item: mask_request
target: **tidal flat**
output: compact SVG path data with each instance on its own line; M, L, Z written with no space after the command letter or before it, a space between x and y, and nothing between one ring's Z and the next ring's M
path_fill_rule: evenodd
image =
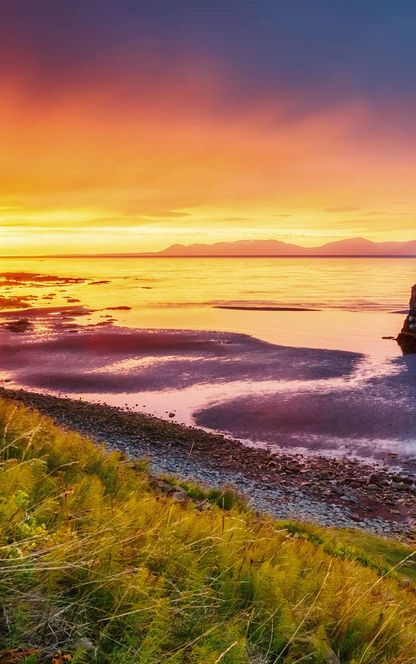
M64 262L64 273L35 269L4 273L2 280L8 298L22 298L18 309L3 308L0 323L1 378L6 393L51 413L57 421L134 455L150 457L156 471L181 474L213 486L231 485L250 499L256 508L283 518L294 517L331 525L353 525L377 532L412 533L415 517L413 487L416 476L416 446L414 434L415 357L402 358L394 341L380 339L401 324L395 314L401 301L386 300L384 305L362 298L340 310L324 306L322 286L319 297L293 301L287 297L247 300L235 286L229 297L192 301L192 292L186 292L187 301L172 302L170 290L162 303L160 291L172 268L164 262L156 280L152 265L128 261L122 273L103 270L109 263L82 260L75 278L70 261ZM265 270L269 289L272 275L281 264L261 261L256 269ZM358 262L360 269L379 271L378 264ZM229 270L227 262L215 261L213 265ZM329 261L331 275L340 266ZM401 272L407 264L393 262Z

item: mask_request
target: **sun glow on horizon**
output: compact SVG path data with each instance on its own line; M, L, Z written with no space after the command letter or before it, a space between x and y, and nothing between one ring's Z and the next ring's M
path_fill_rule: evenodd
M117 60L94 63L95 70L82 69L77 59L66 80L44 63L36 64L26 57L18 58L0 82L0 141L3 149L0 164L0 254L36 254L158 251L171 244L271 238L311 246L338 239L361 236L377 241L415 239L416 196L414 191L416 134L412 129L414 104L403 96L384 103L358 93L325 100L315 100L310 90L266 81L256 94L242 96L228 63L213 55L184 53L160 62L143 47L133 46Z

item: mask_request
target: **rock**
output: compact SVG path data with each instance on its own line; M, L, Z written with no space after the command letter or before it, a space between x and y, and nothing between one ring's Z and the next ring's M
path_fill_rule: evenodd
M329 649L327 653L324 657L326 659L322 660L327 664L340 664L338 657L332 649Z
M169 412L168 416L169 418L173 418L177 415L173 412Z
M174 486L165 481L156 479L154 482L154 484L156 488L164 493L172 493L176 491L177 487Z
M171 496L173 500L180 503L184 503L188 501L190 499L189 498L186 492L178 487L175 491Z
M378 473L373 473L372 475L371 473L369 480L369 484L384 485L386 482L385 478L382 474Z
M112 311L110 310L121 311L127 311L132 309L132 307L124 305L119 305L121 306L106 307L106 310ZM103 281L102 283L104 283Z
M352 488L359 488L362 486L362 482L354 478L346 478L345 483L349 485Z
M412 287L409 305L409 313L405 319L402 329L397 338L397 341L401 348L404 355L416 353L416 284Z
M212 505L205 501L198 501L195 503L198 511L203 512L203 511L212 510Z
M27 318L22 318L17 320L9 322L4 325L9 331L17 333L23 333L27 331L32 328L32 324Z
M350 502L355 503L353 504L358 504L359 502L358 498L355 495L351 494L347 494L348 500Z

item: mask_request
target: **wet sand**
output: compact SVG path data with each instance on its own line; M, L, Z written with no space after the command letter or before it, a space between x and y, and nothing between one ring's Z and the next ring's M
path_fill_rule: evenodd
M53 416L60 423L86 433L112 447L121 447L131 455L150 457L156 471L184 474L209 484L230 484L251 498L255 507L282 517L289 516L335 525L356 525L377 532L412 532L415 515L416 441L413 413L416 394L416 357L403 359L371 327L368 341L353 326L354 322L367 320L384 332L389 314L318 311L315 307L282 305L263 301L213 301L203 310L184 307L182 318L198 312L198 329L156 329L145 326L157 309L138 310L123 301L99 297L95 307L86 303L86 293L104 288L108 280L44 278L38 273L31 274L29 284L40 296L28 295L24 286L27 273L17 280L22 299L19 312L8 309L1 312L0 341L0 378L7 387L25 389L2 392L32 405ZM251 314L260 326L262 339L241 333L243 316ZM227 318L222 323L234 331L210 331L209 324L217 306ZM147 416L139 411L194 426L202 429L181 427ZM299 347L299 340L316 341L332 349ZM3 278L11 298L16 280L7 273ZM167 320L178 315L178 303L163 313ZM376 345L375 353L358 352L370 342ZM76 284L76 298L65 289ZM137 317L142 317L143 328L137 329ZM348 350L337 350L341 339ZM293 346L278 345L280 339Z
M96 324L76 322L83 311L70 310L48 318L51 326L45 335L29 329L24 335L3 328L0 332L1 378L10 381L11 386L68 396L75 395L87 400L126 407L166 418L170 412L177 421L198 426L244 440L249 445L271 449L355 457L391 464L391 458L409 472L416 472L416 448L413 406L416 396L416 358L397 358L382 366L357 353L279 346L242 334L185 330L161 330L120 328L112 325L113 319Z
M275 311L298 312L305 312L318 311L320 310L315 308L295 307L282 306L270 305L252 305L241 303L243 304L220 304L212 305L219 309L223 309L247 311Z
M416 356L392 362L390 373L365 377L365 367L363 363L361 377L359 372L343 381L331 380L299 383L271 393L261 393L244 395L202 408L194 414L195 423L206 428L220 430L229 435L259 443L266 441L269 447L301 448L305 446L305 440L310 451L345 454L388 462L391 454L410 470L416 473L416 425L414 405L416 401Z
M244 380L260 381L275 380L312 380L341 377L353 370L360 358L358 354L320 350L290 348L267 343L242 334L185 330L134 330L118 327L102 330L95 328L85 330L83 326L79 326L75 337L63 331L42 338L35 334L17 338L3 333L0 339L3 370L10 370L19 384L30 387L62 391L68 389L80 393L86 389L111 393L145 389L162 390L171 387L184 387L198 383L239 381ZM120 361L125 363L120 371Z

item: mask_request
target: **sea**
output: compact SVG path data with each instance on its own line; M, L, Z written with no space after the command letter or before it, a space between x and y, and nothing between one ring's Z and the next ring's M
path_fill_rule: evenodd
M294 346L348 350L382 356L398 354L400 350L393 344L383 343L382 337L396 334L409 299L410 288L416 280L416 259L397 258L102 258L4 258L0 259L0 272L23 272L64 277L81 277L87 281L59 289L53 302L55 306L65 306L67 293L93 309L108 306L128 306L132 309L117 312L118 323L131 327L221 330L247 333L269 342ZM34 293L32 285L23 283L14 291L20 295ZM51 290L47 283L41 287L37 284L36 293L40 298ZM90 281L102 281L92 287Z
M46 310L45 318L68 307L82 307L92 313L80 322L106 324L104 310L111 310L111 325L125 329L210 331L242 334L272 345L297 349L318 349L359 354L361 358L352 374L305 381L303 376L271 379L270 372L263 379L257 370L252 380L245 375L244 380L216 381L215 376L192 385L161 388L120 393L77 392L76 397L141 410L166 419L174 410L176 421L244 438L250 444L285 447L284 440L275 433L279 428L278 408L269 426L258 427L257 409L245 428L223 425L237 417L239 399L248 412L254 401L286 394L343 393L357 384L362 394L364 385L373 386L378 381L373 403L379 399L388 401L388 393L400 389L400 403L404 404L404 429L399 418L396 429L383 432L376 428L360 438L353 428L319 432L319 408L312 429L302 428L302 440L314 440L314 452L338 453L377 458L377 450L416 456L416 426L414 435L410 415L413 396L413 375L394 338L401 329L407 310L411 286L416 282L416 258L245 258L166 258L102 257L77 257L2 258L0 264L0 284L3 276L2 296L32 298L26 317L39 308ZM12 386L28 388L10 369L3 371L0 345L0 376L12 378ZM286 423L286 439L290 448L302 447L300 435L296 436ZM33 274L60 278L60 281L33 281ZM228 402L235 404L226 418L220 407ZM23 275L17 283L11 283L8 273ZM401 371L405 377L400 388L396 382ZM80 278L79 283L66 283L63 279ZM305 352L304 363L312 356ZM334 353L334 366L339 359ZM71 389L64 392L71 397Z

